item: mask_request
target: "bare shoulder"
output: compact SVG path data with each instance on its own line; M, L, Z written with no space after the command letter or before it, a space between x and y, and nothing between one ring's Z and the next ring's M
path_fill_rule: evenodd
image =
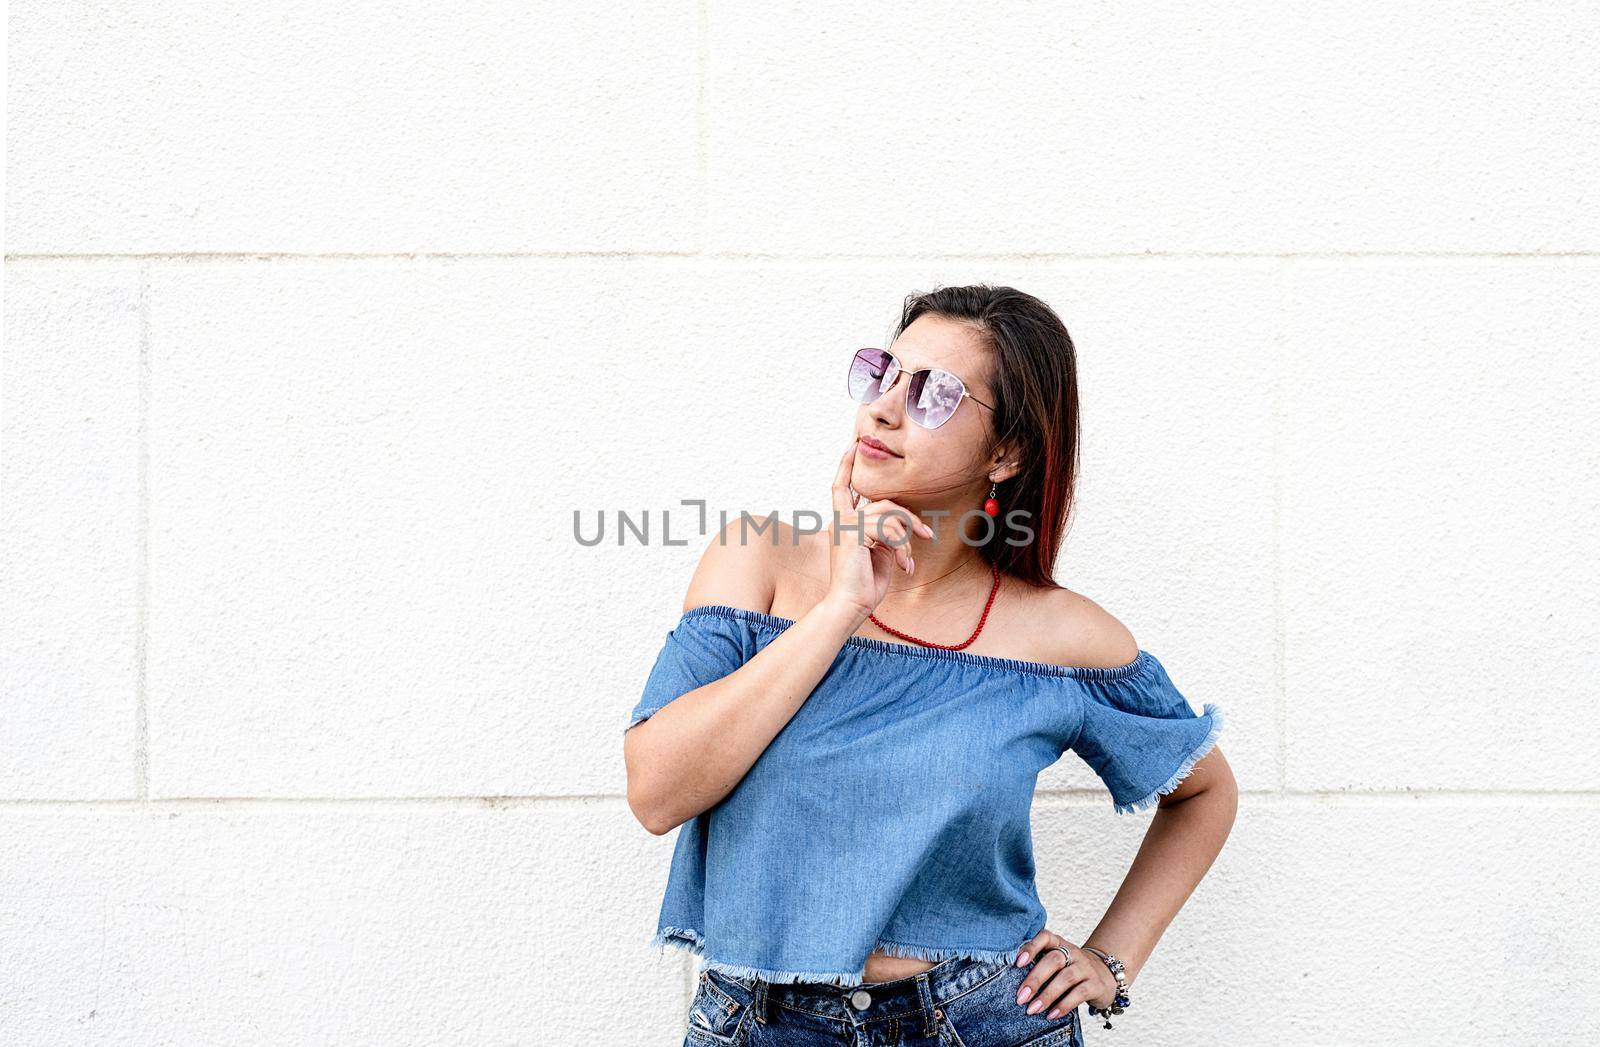
M765 612L770 611L774 594L775 562L782 549L782 537L776 544L773 539L774 529L783 526L775 517L741 513L710 538L684 596L683 610L709 605L723 605Z
M1069 589L1042 589L1032 597L1037 603L1031 617L1043 626L1041 640L1050 654L1045 660L1056 664L1085 667L1109 668L1127 665L1138 657L1140 649L1134 636L1124 624L1096 601Z

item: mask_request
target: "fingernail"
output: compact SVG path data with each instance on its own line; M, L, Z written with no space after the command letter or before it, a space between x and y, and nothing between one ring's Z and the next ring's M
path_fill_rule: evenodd
M1024 1004L1032 994L1032 987L1027 986L1023 986L1018 994L1017 1001L1019 1005Z
M1029 952L1025 950L1020 952L1016 961L1016 966L1021 967L1027 964L1029 957Z
M910 570L914 571L915 565L914 557L908 557L909 567L910 565Z
M1053 1009L1048 1013L1047 1018L1053 1020L1061 1016L1061 1012L1057 1009Z
M1034 1014L1043 1006L1041 1001L1036 1000L1034 1003L1029 1006L1027 1013Z

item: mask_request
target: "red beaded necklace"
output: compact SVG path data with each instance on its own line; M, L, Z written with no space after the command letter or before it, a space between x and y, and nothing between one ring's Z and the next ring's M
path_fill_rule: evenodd
M869 619L880 628L896 636L921 646L946 650L961 650L970 645L980 634L999 589L1001 577L998 563L992 564L993 584L976 629L968 639L960 644L946 645L926 641L888 626L881 621L873 614L869 614Z

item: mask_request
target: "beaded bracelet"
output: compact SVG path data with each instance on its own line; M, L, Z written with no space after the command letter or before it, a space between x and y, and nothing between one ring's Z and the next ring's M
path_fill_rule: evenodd
M1112 1015L1121 1015L1130 1004L1130 1000L1127 994L1127 985L1124 966L1115 956L1104 952L1096 948L1084 945L1081 948L1098 956L1111 971L1117 982L1117 990L1110 1006L1103 1009L1097 1008L1091 1003L1086 1003L1088 1011L1092 1016L1100 1016L1106 1018L1104 1028L1109 1029L1113 1027L1110 1019Z

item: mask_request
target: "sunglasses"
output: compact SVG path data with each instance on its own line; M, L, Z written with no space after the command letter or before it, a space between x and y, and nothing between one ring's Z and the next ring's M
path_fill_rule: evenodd
M929 429L936 429L951 418L963 399L967 398L992 411L996 409L969 393L959 376L937 368L923 368L909 373L905 415L914 423ZM863 348L856 352L850 365L848 387L851 398L862 403L871 403L892 388L903 370L900 362L890 351L874 348Z

